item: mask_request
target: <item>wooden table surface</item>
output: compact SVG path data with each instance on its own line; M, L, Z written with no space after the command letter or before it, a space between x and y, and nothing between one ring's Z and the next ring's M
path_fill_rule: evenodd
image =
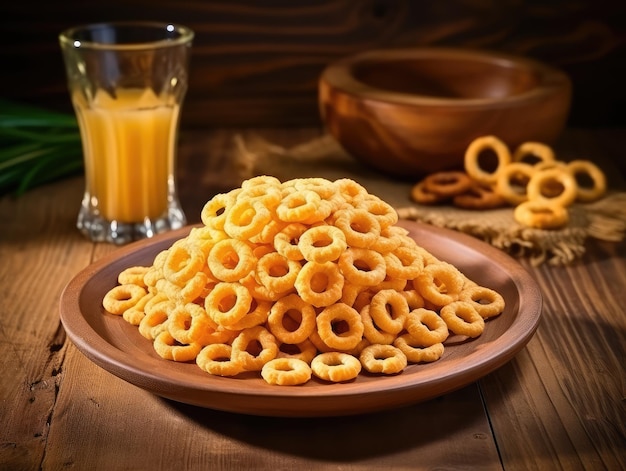
M625 244L590 241L582 259L569 266L532 266L527 260L520 261L540 285L544 299L542 322L528 345L510 363L467 387L427 402L380 413L334 418L271 418L240 415L190 406L157 397L114 376L90 362L67 338L59 319L58 301L63 288L79 271L117 247L86 241L74 227L83 186L83 177L74 177L32 190L20 198L4 197L0 202L0 470L72 469L145 470L257 470L302 469L362 470L368 469L607 470L626 469L626 383ZM240 183L228 164L235 132L245 139L253 132L286 147L318 135L318 129L264 129L191 131L182 136L179 160L180 194L191 223L198 221L201 205L214 194ZM626 148L625 134L613 131L570 131L564 135L562 146L584 150L587 157L603 161L612 187L623 186L623 178L611 165L620 163Z

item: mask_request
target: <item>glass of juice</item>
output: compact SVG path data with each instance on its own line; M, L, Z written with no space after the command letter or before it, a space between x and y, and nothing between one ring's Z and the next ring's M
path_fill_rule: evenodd
M121 244L181 227L187 222L177 197L175 173L179 117L188 82L188 63L194 32L185 26L165 23L141 22L121 22L85 25L63 31L59 37L66 69L69 91L79 125L83 149L85 173L85 190L77 221L77 228L91 240Z

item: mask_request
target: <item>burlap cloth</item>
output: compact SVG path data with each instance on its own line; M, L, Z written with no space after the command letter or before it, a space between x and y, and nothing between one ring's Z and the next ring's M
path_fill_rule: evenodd
M247 137L245 141L240 135L235 138L235 160L233 164L242 179L257 175L272 175L284 181L292 178L321 177L331 180L347 177L359 182L370 192L382 198L396 208L400 218L418 221L463 232L476 237L516 257L527 257L534 266L546 263L557 265L569 264L584 254L586 241L590 238L613 242L622 242L626 232L626 193L612 192L599 201L587 205L576 204L570 207L570 222L565 228L557 230L539 230L522 226L514 220L512 207L486 211L464 210L449 206L432 206L418 205L410 200L410 190L414 182L401 182L371 170L359 163L344 151L331 136L326 135L290 148L279 147L258 137Z

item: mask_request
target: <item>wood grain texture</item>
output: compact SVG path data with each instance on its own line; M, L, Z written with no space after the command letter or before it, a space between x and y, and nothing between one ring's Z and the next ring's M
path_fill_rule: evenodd
M118 20L153 19L187 24L197 32L191 66L190 88L183 114L184 126L257 125L298 125L319 123L317 107L317 80L324 67L333 60L358 52L381 47L447 46L491 49L528 56L564 69L574 80L574 103L570 124L593 125L624 123L625 90L622 85L626 77L623 65L626 55L624 40L626 4L607 0L514 1L510 0L419 2L408 0L317 0L257 2L253 0L190 0L183 2L132 0L115 0L90 2L66 1L62 5L25 0L5 2L0 7L0 26L9 40L0 45L0 61L4 66L0 83L5 96L70 110L57 36L62 29L82 23Z

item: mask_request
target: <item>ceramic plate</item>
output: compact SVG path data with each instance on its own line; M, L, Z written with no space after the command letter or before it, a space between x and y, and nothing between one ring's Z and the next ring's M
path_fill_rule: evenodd
M505 312L487 323L484 333L474 340L455 342L453 337L447 342L444 354L440 360L429 364L410 365L399 375L382 377L363 373L352 383L329 384L313 379L305 385L288 387L267 385L257 373L247 373L243 377L227 378L212 376L204 372L193 363L177 363L161 359L154 351L151 342L140 335L137 328L127 323L120 317L105 312L101 305L104 294L115 285L118 273L129 266L150 265L155 255L189 232L187 228L128 245L99 260L78 274L66 287L60 299L61 320L69 337L79 350L96 364L122 379L160 396L184 403L226 411L267 416L326 416L365 413L402 406L430 399L468 385L511 360L527 343L535 332L540 318L542 303L540 292L536 283L519 263L498 249L467 235L418 223L401 221L417 242L438 257L453 264L478 283L500 291L506 302Z

